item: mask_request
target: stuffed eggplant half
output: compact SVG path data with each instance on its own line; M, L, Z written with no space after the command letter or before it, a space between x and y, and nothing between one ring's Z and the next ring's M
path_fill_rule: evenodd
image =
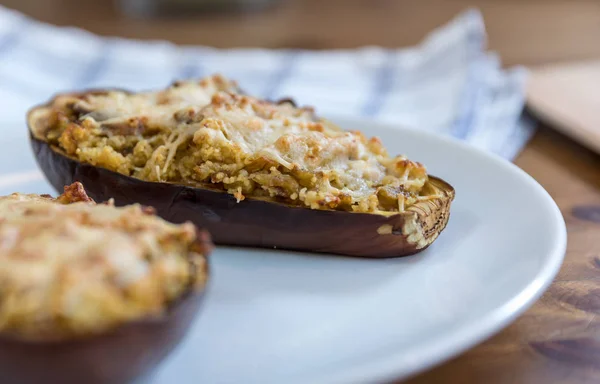
M48 382L70 384L86 383L97 384L124 383L151 373L180 342L188 331L201 305L208 280L208 256L212 247L210 236L190 223L175 225L156 216L151 209L137 204L124 207L114 207L110 201L105 204L96 204L88 197L80 182L64 187L64 193L55 199L47 195L28 195L16 193L0 197L0 367L3 383L28 384Z
M234 81L215 75L200 80L177 82L162 90L135 93L119 90L100 90L59 94L46 104L33 108L28 114L31 142L39 165L56 189L77 180L84 184L90 196L100 201L113 197L117 205L136 203L153 206L164 219L177 223L189 220L209 231L216 244L274 248L369 257L397 257L416 253L430 246L446 226L455 192L451 185L439 178L429 175L424 166L403 156L390 156L378 138L367 138L359 131L346 131L324 119L317 117L312 108L296 106L291 100L272 102L245 95Z

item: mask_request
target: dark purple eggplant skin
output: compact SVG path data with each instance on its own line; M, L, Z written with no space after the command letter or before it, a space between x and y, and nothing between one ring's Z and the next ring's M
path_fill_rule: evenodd
M363 257L384 258L412 255L427 248L430 244L420 248L408 241L402 229L405 222L405 214L386 216L374 214L312 209L286 205L282 203L252 199L247 199L238 203L233 196L222 191L174 184L143 181L105 169L76 161L45 142L30 135L32 148L38 163L49 182L59 191L76 180L83 184L90 197L99 202L114 198L116 206L137 203L154 207L158 215L174 223L190 221L209 232L215 244L293 250ZM449 218L449 207L452 196L445 205L447 211L435 217L430 233L443 231ZM377 231L384 226L391 229L390 234L382 234ZM423 217L419 217L420 222L427 220Z
M204 296L204 292L192 292L171 307L164 317L156 319L143 319L123 325L109 332L74 339L49 341L26 341L0 334L0 382L8 384L35 384L44 383L77 384L123 384L147 377L154 371L169 353L173 351L187 332L201 305Z

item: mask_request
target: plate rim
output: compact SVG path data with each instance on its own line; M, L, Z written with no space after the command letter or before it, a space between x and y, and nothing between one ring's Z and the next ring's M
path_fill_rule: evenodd
M482 317L463 326L460 331L443 337L433 346L419 349L416 354L411 351L411 357L415 362L408 368L403 368L400 363L404 362L402 351L388 354L385 358L376 358L354 366L341 372L324 373L317 377L318 383L337 384L368 382L383 382L407 379L443 363L477 345L503 330L534 304L550 286L562 266L567 251L567 230L565 221L559 207L544 187L525 171L512 162L494 153L486 151L448 135L425 131L396 123L338 114L339 115L328 115L327 119L341 126L348 122L370 126L385 130L396 130L400 133L404 131L417 136L424 136L443 145L453 146L477 156L487 158L496 165L514 173L537 190L554 217L554 231L558 235L553 238L552 250L534 278L517 294L508 301Z

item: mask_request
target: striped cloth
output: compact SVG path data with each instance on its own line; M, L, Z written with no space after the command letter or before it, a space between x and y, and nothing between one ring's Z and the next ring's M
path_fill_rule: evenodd
M23 122L26 110L59 91L95 87L116 87L140 90L165 86L176 79L205 76L217 72L237 80L248 93L268 98L291 97L301 104L313 105L321 115L348 115L366 117L459 138L475 146L495 153L507 159L513 159L533 134L533 124L522 117L526 71L522 68L502 69L498 57L486 49L486 34L482 18L478 10L468 9L444 26L432 32L416 47L390 50L377 47L365 47L360 49L327 51L240 49L223 50L198 46L178 46L162 41L145 42L115 38L103 38L75 28L62 28L38 22L11 10L0 7L0 127Z

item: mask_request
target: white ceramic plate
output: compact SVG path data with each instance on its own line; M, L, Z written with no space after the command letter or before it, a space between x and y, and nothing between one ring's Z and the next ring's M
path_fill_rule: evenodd
M511 164L457 142L421 133L368 122L336 119L346 127L379 136L392 154L403 153L427 165L430 172L450 182L457 192L448 226L431 248L416 256L396 259L370 260L265 250L217 248L212 257L212 280L205 306L188 337L159 369L150 381L154 384L239 383L361 383L403 378L432 366L463 351L500 330L535 301L552 280L561 265L566 245L566 233L563 219L553 200L533 179ZM18 174L0 176L0 192L54 192L34 171L22 169ZM34 168L24 135L15 139L11 148L21 161L3 154L1 164Z

